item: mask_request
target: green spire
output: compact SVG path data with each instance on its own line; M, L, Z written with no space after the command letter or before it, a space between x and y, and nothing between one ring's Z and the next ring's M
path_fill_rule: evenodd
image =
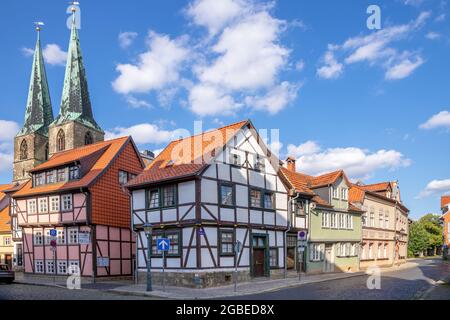
M19 136L37 132L47 136L48 134L48 126L53 122L53 114L47 79L42 51L40 41L40 26L37 27L37 39L33 62L28 96L26 110L24 125L18 135Z
M74 17L72 24L71 34L63 89L60 113L53 124L59 125L69 121L76 121L98 131L103 132L99 125L96 122L93 117L92 109L89 94L86 74L83 61L75 20Z

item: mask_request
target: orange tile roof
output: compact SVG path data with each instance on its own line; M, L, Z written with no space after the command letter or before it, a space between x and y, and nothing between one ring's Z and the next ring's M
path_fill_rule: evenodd
M6 191L14 187L16 185L14 184L6 184L4 185L0 185L0 202L5 198L6 194L3 192Z
M32 188L32 183L30 179L22 189L14 193L13 197L21 197L33 195L52 193L67 190L77 189L90 186L104 171L122 148L128 141L132 141L130 137L124 137L120 138L101 142L91 145L63 152L53 155L49 161L35 168L35 170L42 170L56 167L86 158L95 154L102 153L91 165L88 171L83 175L81 179L72 181L45 185Z
M384 191L388 190L391 185L391 183L389 182L383 182L379 183L367 185L363 185L359 186L363 190L375 192Z
M127 187L132 187L160 182L195 175L199 173L208 165L205 161L205 156L210 155L212 150L221 150L237 132L249 123L248 119L224 127L186 138L173 141L166 147L144 171L133 180L128 183Z
M450 204L450 196L442 196L441 199L441 208L443 208L447 205Z
M365 191L358 186L356 185L352 185L349 191L349 201L355 203L361 203L364 201Z
M330 185L336 182L338 178L342 176L347 182L347 184L351 184L345 174L343 170L339 170L334 172L328 173L315 177L313 177L310 183L310 187L313 188L317 188L325 186Z
M312 177L296 172L294 172L282 166L280 172L295 190L297 192L309 195L315 195L315 194L310 188L309 190L308 184Z
M9 206L6 206L4 209L0 210L0 232L11 232L11 219L9 215Z

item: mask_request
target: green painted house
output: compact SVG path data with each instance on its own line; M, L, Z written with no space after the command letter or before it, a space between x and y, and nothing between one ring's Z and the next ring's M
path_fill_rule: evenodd
M307 246L303 249L299 246L298 251L303 253L305 270L308 273L345 272L354 272L359 270L359 251L362 238L362 217L363 211L349 202L349 191L351 184L343 171L338 171L315 177L295 172L295 161L288 159L288 167L281 170L282 175L291 188L291 198L292 206L296 206L297 199L301 199L305 193L313 194L307 213L304 217L307 231Z

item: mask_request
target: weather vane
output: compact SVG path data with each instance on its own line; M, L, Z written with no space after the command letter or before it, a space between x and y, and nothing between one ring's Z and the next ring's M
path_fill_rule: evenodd
M42 27L42 26L46 25L42 22L34 22L35 27L37 32L41 31Z

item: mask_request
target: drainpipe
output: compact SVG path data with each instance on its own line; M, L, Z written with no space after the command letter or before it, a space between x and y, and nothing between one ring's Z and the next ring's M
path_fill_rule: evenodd
M289 199L288 204L288 208L289 212L288 217L288 224L287 229L284 233L284 277L286 280L287 276L287 234L288 232L291 228L292 223L291 222L293 212L292 207L292 203L299 198L299 194L297 193L296 197Z

